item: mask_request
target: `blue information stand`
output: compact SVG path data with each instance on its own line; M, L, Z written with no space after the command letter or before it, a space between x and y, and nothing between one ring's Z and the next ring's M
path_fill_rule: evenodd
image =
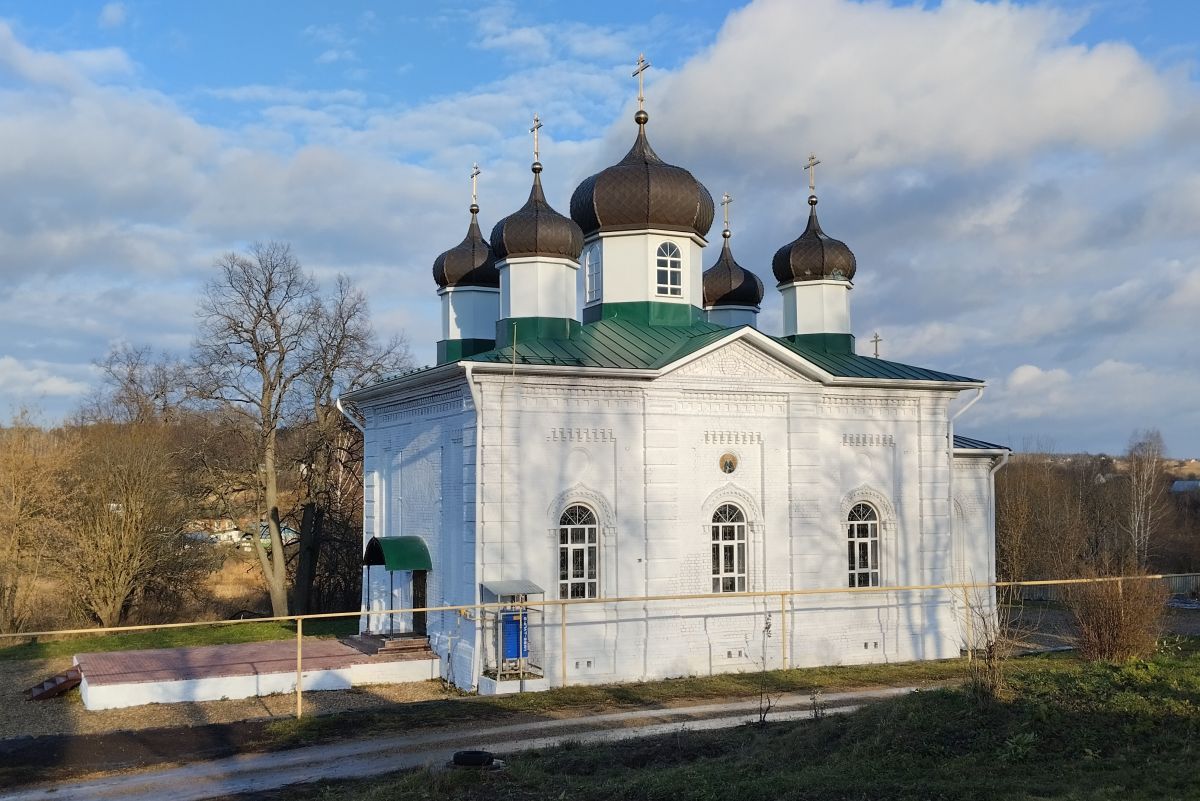
M528 622L525 610L503 612L502 619L503 659L510 660L528 658Z

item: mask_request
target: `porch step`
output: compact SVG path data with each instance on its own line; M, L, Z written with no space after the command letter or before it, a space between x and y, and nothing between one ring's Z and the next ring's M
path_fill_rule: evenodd
M58 696L78 686L81 682L82 677L79 668L71 668L64 672L51 677L40 684L26 690L25 695L28 700L44 700Z
M360 634L343 639L346 643L368 655L385 657L401 661L436 658L436 654L430 649L428 637L417 635L405 635L390 637L368 634Z

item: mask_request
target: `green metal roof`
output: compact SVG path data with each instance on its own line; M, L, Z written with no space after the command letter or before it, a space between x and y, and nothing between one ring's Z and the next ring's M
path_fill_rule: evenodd
M362 563L366 566L384 565L388 571L407 570L432 570L430 554L423 540L416 536L401 536L397 537L373 537L367 544Z
M650 325L624 319L608 318L584 324L577 334L568 339L536 339L517 343L516 358L510 345L470 356L466 361L567 366L624 369L660 369L739 330L701 321L685 326ZM945 382L978 382L976 379L854 354L834 353L793 343L778 337L769 338L834 376L843 377Z

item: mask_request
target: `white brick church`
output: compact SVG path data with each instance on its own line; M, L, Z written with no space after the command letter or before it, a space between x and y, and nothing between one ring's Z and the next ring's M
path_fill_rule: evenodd
M342 396L365 428L364 629L383 635L426 634L450 681L485 692L795 666L957 657L969 635L961 594L936 589L783 596L760 593L838 588L885 588L995 579L993 477L1007 449L954 435L954 417L983 391L981 381L856 354L850 321L850 296L857 263L849 247L822 232L813 195L804 231L779 249L770 265L784 305L783 331L766 332L756 324L764 283L733 259L727 224L718 256L705 258L715 208L710 192L685 169L665 163L647 142L647 113L637 112L634 144L624 159L580 183L564 217L546 203L536 159L529 199L483 238L473 203L466 238L433 263L443 317L437 364ZM384 616L380 609L578 598L564 613L555 605L520 615L437 612ZM627 602L619 599L682 595L708 597Z

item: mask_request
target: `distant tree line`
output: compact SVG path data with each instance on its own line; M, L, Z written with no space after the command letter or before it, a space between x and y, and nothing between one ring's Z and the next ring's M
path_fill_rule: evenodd
M197 609L206 579L220 566L224 553L195 537L195 520L226 518L249 522L258 571L273 614L358 608L361 552L362 442L360 433L335 407L336 394L411 366L404 340L383 341L374 333L365 296L343 275L323 289L286 244L271 242L221 257L198 302L196 342L187 356L158 353L148 346L118 345L99 362L103 384L70 421L50 431L35 425L27 412L0 429L0 631L91 621L103 625L177 618ZM300 532L296 542L284 542L285 527Z
M1033 580L1101 574L1134 574L1149 571L1190 572L1200 570L1200 528L1194 496L1170 494L1171 475L1166 471L1164 439L1157 430L1135 431L1125 453L1118 457L1085 454L1059 458L1046 450L1016 454L996 478L997 562L1000 579Z

